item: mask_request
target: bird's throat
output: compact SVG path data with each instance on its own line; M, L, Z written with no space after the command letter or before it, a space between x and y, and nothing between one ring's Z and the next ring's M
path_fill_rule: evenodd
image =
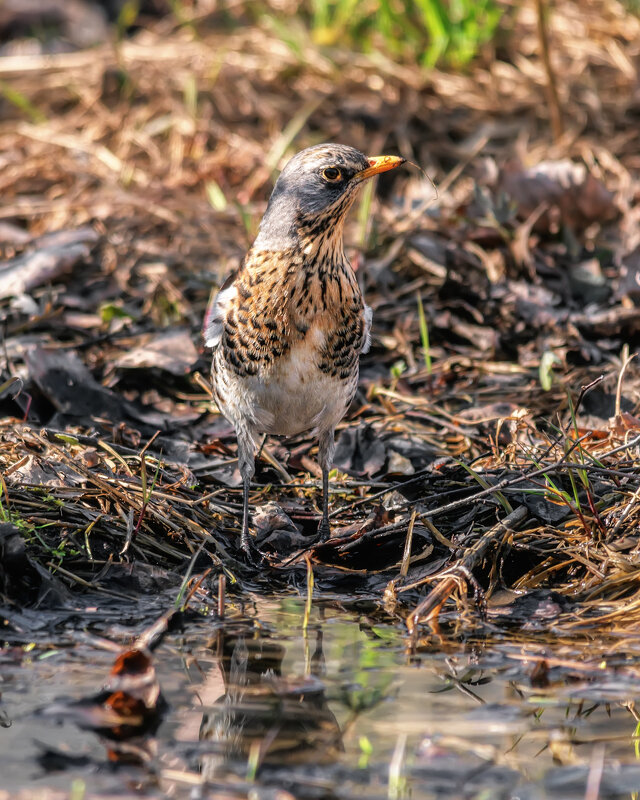
M314 271L329 272L344 268L348 263L344 251L342 225L337 228L328 229L321 233L311 236L300 236L300 247L304 260L304 265L306 270Z

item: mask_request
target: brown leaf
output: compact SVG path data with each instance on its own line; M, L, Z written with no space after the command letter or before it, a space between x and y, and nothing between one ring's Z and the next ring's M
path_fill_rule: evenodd
M98 236L92 228L84 228L77 231L63 231L47 236L43 247L42 240L37 250L0 263L0 298L19 295L53 280L70 271L76 263L88 257L93 243L97 240Z
M172 330L155 335L145 335L136 337L134 347L116 359L115 367L130 369L147 368L157 368L178 376L187 374L198 360L198 354L196 348L187 330Z
M137 649L133 649L121 653L117 658L111 670L110 677L107 687L113 690L112 696L119 693L123 693L142 702L147 710L154 709L158 700L160 689L153 664L150 656L147 652Z
M585 164L564 160L541 162L535 166L525 169L508 165L501 176L500 187L516 203L519 217L525 218L541 207L548 209L534 223L534 229L540 231L556 231L561 223L573 229L583 229L594 222L607 222L619 216L619 210L614 201L614 195L596 178L588 172Z

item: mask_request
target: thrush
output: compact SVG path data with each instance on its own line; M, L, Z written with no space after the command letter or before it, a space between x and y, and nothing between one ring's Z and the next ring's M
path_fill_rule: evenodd
M290 436L312 431L318 437L318 459L322 472L322 518L318 531L321 541L329 537L328 477L335 449L334 431L351 404L357 388L360 354L369 349L372 310L366 306L353 270L343 249L343 223L365 180L403 164L404 159L394 156L367 157L353 147L324 143L301 151L286 164L274 187L257 236L237 272L225 281L207 312L204 325L204 343L213 349L212 380L214 397L222 414L233 424L237 435L239 469L243 482L242 548L250 554L249 523L249 491L255 468L255 453L262 434Z

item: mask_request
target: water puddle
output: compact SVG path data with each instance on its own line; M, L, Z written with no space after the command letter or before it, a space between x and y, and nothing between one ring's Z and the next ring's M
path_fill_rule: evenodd
M49 788L76 798L95 795L268 800L299 798L421 798L491 800L634 798L640 787L640 764L633 703L640 692L637 677L640 653L613 641L608 659L590 658L590 647L577 642L524 648L516 639L458 644L432 642L420 652L409 653L405 629L375 622L362 613L315 604L306 634L302 630L304 603L296 599L260 600L251 612L216 629L209 620L193 618L180 632L167 634L153 656L158 682L168 705L156 731L121 742L78 726L78 701L95 696L109 672L115 653L88 642L69 648L5 646L0 652L0 787L11 792ZM75 716L58 713L68 704L75 708Z

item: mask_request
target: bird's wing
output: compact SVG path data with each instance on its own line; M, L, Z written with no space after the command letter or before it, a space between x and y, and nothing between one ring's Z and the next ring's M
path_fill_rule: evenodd
M223 283L218 292L210 301L206 312L203 327L203 336L204 342L207 347L214 348L218 345L221 339L227 312L236 296L237 290L235 279L238 275L237 271L231 274Z
M373 312L369 306L365 305L364 308L364 342L361 353L366 353L369 351L371 343L371 331Z

